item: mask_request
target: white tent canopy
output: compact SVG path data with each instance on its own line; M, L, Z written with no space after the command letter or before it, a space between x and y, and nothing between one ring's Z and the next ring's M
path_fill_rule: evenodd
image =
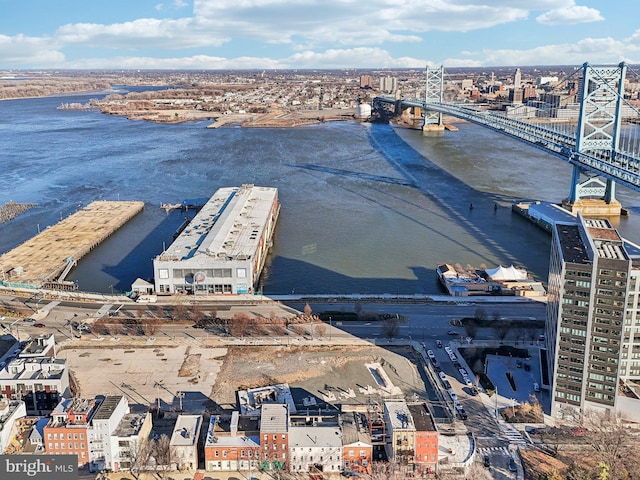
M494 269L489 269L485 270L490 279L496 281L509 281L526 280L528 279L527 272L524 270L516 268L512 265L509 267L504 267L501 265Z

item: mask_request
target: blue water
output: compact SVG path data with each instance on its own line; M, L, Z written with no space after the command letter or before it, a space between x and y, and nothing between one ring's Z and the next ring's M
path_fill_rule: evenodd
M174 125L155 124L87 111L56 110L62 102L83 102L95 95L0 101L0 201L35 202L38 206L11 222L0 225L0 252L4 252L94 200L144 200L146 210L82 260L70 276L84 291L128 291L135 277L151 278L152 260L170 241L184 214L176 211L166 214L158 205L199 197L209 197L217 188L251 183L279 188L282 209L270 258L263 277L264 293L439 293L434 271L436 263L445 262L488 266L516 263L546 282L550 236L511 212L510 203L524 197L558 202L567 195L571 173L569 164L481 127L460 123L459 131L432 136L388 126L343 122L289 129L206 128L208 121ZM640 211L637 194L620 188L618 197L633 213L618 226L630 240L640 240L640 224L634 214Z

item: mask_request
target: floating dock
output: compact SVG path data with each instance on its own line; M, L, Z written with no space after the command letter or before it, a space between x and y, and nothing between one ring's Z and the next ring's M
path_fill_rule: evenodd
M46 229L17 247L0 256L0 284L12 288L45 288L71 290L76 288L75 283L65 281L64 278L78 261L144 209L144 201L95 201L84 208Z

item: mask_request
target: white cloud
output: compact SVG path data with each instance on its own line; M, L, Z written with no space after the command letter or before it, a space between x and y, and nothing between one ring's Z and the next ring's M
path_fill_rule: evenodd
M571 5L569 7L554 9L539 15L536 19L539 23L552 26L565 25L602 21L605 19L598 10L585 6Z
M173 49L208 46L219 46L231 39L226 36L217 36L211 32L208 23L199 17L194 18L170 19L161 19L145 18L123 23L108 25L89 23L68 24L60 27L56 33L56 38L62 43L69 45L77 44L113 48L121 48L133 50L141 48L150 48Z
M332 49L322 52L307 51L296 53L288 57L280 59L244 56L230 58L202 55L183 57L160 58L152 57L126 57L85 59L78 62L68 62L65 68L124 69L266 69L344 68L346 64L351 68L368 68L372 67L389 68L424 68L427 60L408 57L393 58L386 50L375 48L355 48L353 49Z
M59 50L58 45L49 38L43 37L29 37L20 34L12 37L0 35L0 64L5 65L24 66L38 65L44 67L54 67L63 64L65 60L64 54Z
M568 44L546 45L526 50L484 50L470 53L474 58L469 60L461 59L447 59L444 63L445 67L464 66L473 66L474 59L482 58L481 64L476 66L488 66L499 65L510 66L533 65L580 65L586 62L593 64L610 64L622 61L630 61L630 63L637 63L625 58L625 52L629 53L623 42L609 38L587 38L575 43Z

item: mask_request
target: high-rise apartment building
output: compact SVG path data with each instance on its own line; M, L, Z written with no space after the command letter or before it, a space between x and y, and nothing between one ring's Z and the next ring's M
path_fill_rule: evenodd
M608 221L603 219L587 219L579 215L575 224L558 223L554 226L549 270L547 315L546 324L548 383L551 390L552 417L568 419L576 419L589 410L622 415L630 419L640 415L640 275L640 248L622 239Z

